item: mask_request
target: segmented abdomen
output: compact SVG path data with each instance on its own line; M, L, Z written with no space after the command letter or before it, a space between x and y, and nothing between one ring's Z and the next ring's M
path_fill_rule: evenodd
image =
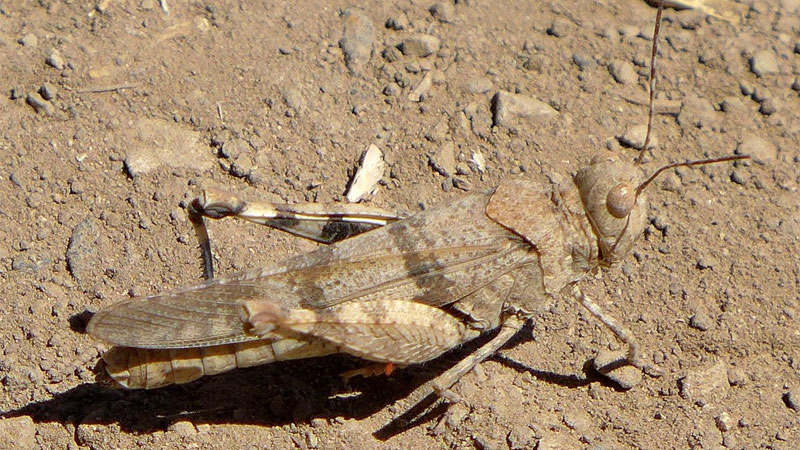
M237 368L242 368L269 363L275 361L297 359L328 355L339 351L335 345L321 340L313 339L298 340L285 338L276 341L260 340L206 347L179 349L144 349L118 346L112 348L103 356L107 372L114 381L127 389L152 389L174 384L188 383L206 375L214 375Z

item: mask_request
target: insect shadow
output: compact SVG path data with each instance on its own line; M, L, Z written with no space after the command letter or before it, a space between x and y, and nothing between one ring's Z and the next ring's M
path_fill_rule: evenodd
M52 422L75 425L86 424L108 425L117 424L123 432L148 433L167 429L173 422L190 419L194 424L247 424L267 426L280 426L292 423L308 423L313 419L364 419L395 403L494 337L490 334L455 349L432 361L412 370L398 370L389 377L354 378L345 383L337 374L365 365L364 361L341 353L318 358L278 362L203 378L191 383L152 390L123 390L111 388L102 383L85 383L40 402L33 402L18 409L0 412L0 417L7 418L28 415L37 423ZM408 429L433 421L446 410L447 403L432 395L375 432L374 437L385 440ZM561 374L538 370L498 353L493 359L515 370L530 373L540 381L570 387L576 387L602 379L591 367L591 360L584 366L584 374ZM85 312L70 317L71 328L80 333L90 314ZM529 327L503 347L508 349L531 340L532 333ZM95 367L95 373L102 373L102 367Z

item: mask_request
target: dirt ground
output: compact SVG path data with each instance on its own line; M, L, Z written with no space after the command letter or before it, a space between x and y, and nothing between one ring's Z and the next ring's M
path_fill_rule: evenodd
M797 0L725 2L716 16L700 10L666 11L661 35L654 148L644 167L648 173L666 162L742 153L752 154L757 160L667 171L649 190L649 226L624 262L580 283L585 291L639 336L647 361L659 364L666 373L624 390L590 369L595 354L620 347L611 334L569 297L559 300L498 354L461 379L453 390L463 401L451 407L418 408L419 421L392 421L410 406L395 402L476 348L469 345L423 366L345 384L337 375L365 364L353 357L333 356L243 369L178 386L148 391L116 391L93 382L103 345L82 332L89 313L125 298L153 293L199 281L198 250L183 208L204 187L221 187L251 198L277 202L342 201L356 162L370 143L384 151L388 167L370 204L409 213L517 178L568 177L605 147L631 160L639 151L620 143L646 121L647 75L655 9L640 0L555 2L487 1L300 2L222 1L188 2L148 0L0 1L1 108L0 177L0 306L0 446L7 448L84 449L173 448L201 449L314 448L776 448L797 448L800 437L800 86L800 4ZM318 246L290 235L230 220L211 224L220 274L260 266ZM518 94L515 105L500 106L492 100L501 91Z

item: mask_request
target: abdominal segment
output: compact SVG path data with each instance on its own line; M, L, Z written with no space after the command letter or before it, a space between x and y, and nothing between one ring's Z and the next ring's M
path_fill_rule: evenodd
M176 384L188 383L206 375L214 375L237 368L242 368L269 363L275 361L308 358L336 353L338 349L336 345L319 339L303 339L284 338L277 340L255 340L241 343L227 344L205 347L178 349L146 349L118 346L111 348L103 357L108 375L121 386L128 389L151 389Z

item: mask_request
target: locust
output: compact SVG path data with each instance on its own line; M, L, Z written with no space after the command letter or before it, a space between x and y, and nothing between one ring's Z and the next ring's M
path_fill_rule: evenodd
M654 33L650 77L650 108L645 143L635 161L606 151L595 156L567 182L543 185L526 179L507 180L488 192L474 192L407 217L359 204L304 204L284 205L247 201L232 193L207 189L187 206L189 217L199 240L207 280L195 285L142 298L128 299L96 312L86 327L89 334L115 345L102 356L109 376L126 389L148 389L193 381L203 376L276 361L346 353L374 363L388 373L392 368L422 364L487 333L495 334L466 358L418 388L418 392L444 395L466 373L504 346L532 317L542 303L560 295L571 295L628 347L623 362L657 375L658 368L643 361L635 335L581 291L579 284L585 277L626 257L647 225L645 189L658 175L673 167L718 163L748 158L744 155L666 164L645 177L641 163L648 146L652 124L657 40L662 10L659 6ZM211 246L205 220L234 217L276 228L329 245L264 267L215 278Z

